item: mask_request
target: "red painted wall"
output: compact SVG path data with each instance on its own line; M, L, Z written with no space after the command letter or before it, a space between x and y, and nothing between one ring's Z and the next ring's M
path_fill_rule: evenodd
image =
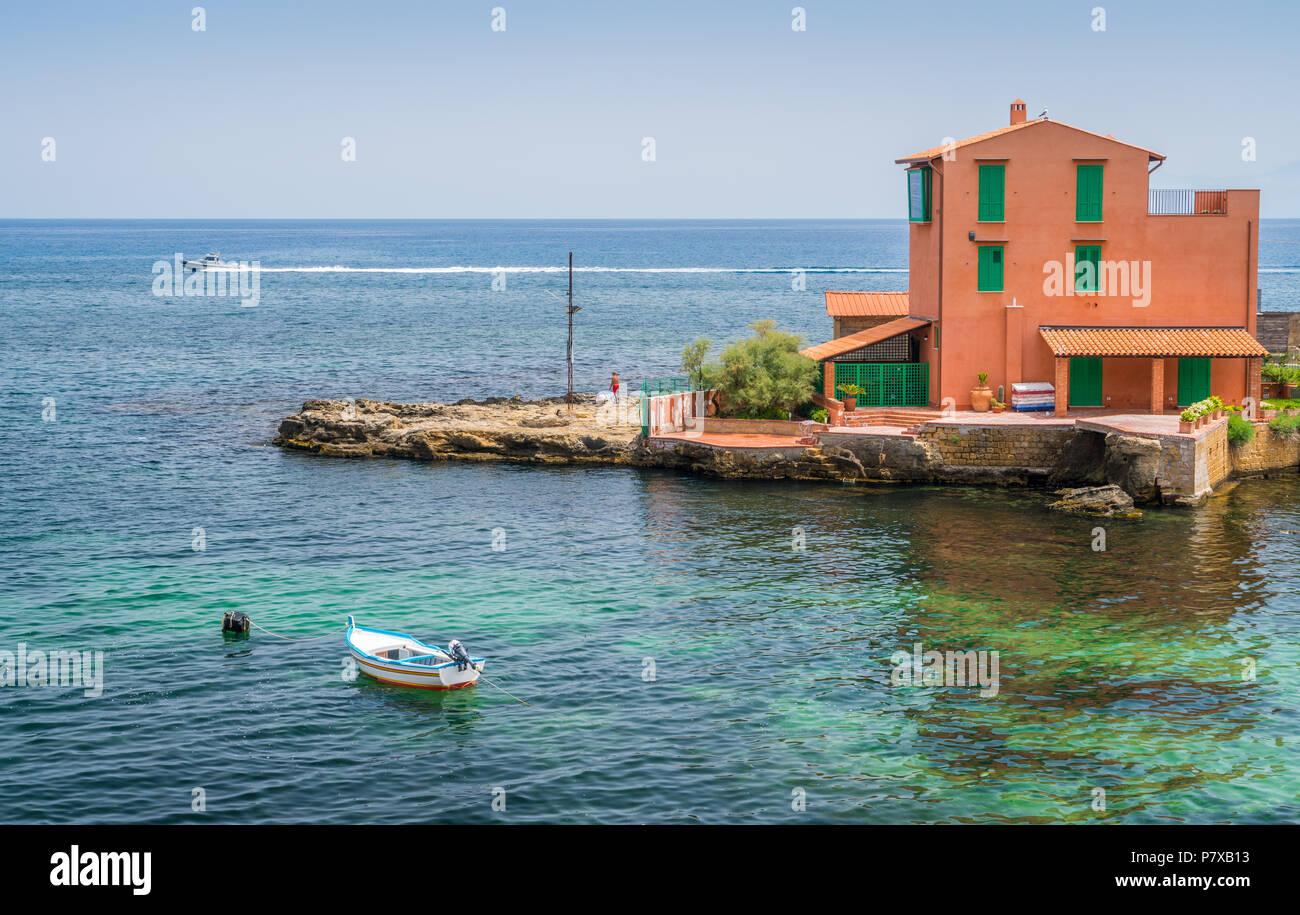
M932 363L931 390L935 404L947 396L966 408L978 372L988 372L993 387L1020 381L1054 381L1054 358L1038 332L1039 325L1202 325L1254 328L1259 199L1258 190L1229 190L1226 215L1148 216L1149 154L1145 150L1048 120L952 150L952 160L933 159L933 222L910 226L910 313L922 318L939 318L940 349L922 348ZM1046 263L1060 262L1067 290L1074 285L1065 260L1078 244L1100 244L1102 261L1134 261L1150 263L1150 302L1135 308L1131 296L1084 294L1073 296L1049 296L1044 289ZM1103 367L1103 399L1116 408L1148 409L1150 404L1150 363L1148 359L1107 360ZM1075 222L1076 166L1081 162L1104 165L1102 223ZM1005 164L1005 222L978 222L979 164ZM972 229L978 239L1004 239L1004 292L977 292L977 245L967 238ZM1246 360L1217 360L1212 367L1213 391L1229 401L1239 401L1246 389ZM1006 305L1023 305L1018 354L1007 352L1016 337L1008 333ZM1169 358L1166 365L1166 395L1177 395L1177 362ZM942 272L939 257L939 233L943 236ZM1020 376L1009 377L1019 363Z

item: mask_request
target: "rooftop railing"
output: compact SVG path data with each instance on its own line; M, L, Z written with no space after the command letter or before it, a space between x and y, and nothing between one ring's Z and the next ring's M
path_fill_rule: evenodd
M1148 215L1225 215L1227 211L1227 190L1179 189L1149 189Z

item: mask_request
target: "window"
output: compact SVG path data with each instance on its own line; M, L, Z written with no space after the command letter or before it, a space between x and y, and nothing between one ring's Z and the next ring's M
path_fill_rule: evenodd
M979 187L978 222L1004 222L1005 165L980 165L979 170Z
M929 166L907 169L909 209L909 222L929 222L931 218L931 170Z
M978 261L977 292L1003 292L1003 246L983 245L978 248Z
M1084 165L1077 165L1076 210L1076 222L1102 222L1103 176L1103 165Z
M1099 288L1100 254L1100 246L1086 245L1076 246L1075 257L1075 292L1097 292Z

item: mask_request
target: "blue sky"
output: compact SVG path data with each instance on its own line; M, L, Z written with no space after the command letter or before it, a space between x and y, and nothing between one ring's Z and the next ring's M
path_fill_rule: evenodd
M0 217L732 217L903 217L906 197L897 156L1004 125L1010 99L1024 97L1031 117L1046 106L1054 118L1159 150L1169 156L1154 182L1167 187L1260 187L1265 217L1300 216L1300 120L1296 116L1298 10L1285 3L1043 2L881 3L805 0L807 31L791 30L793 2L598 2L533 0L265 3L207 0L205 32L191 30L193 0L145 3L9 3L0 8ZM356 162L341 160L342 138L356 140ZM1242 138L1256 141L1257 161L1242 162ZM493 7L506 9L506 31L491 30ZM1106 31L1092 30L1094 6L1106 9ZM642 138L654 137L656 161L642 160ZM40 158L45 137L55 138L55 162Z

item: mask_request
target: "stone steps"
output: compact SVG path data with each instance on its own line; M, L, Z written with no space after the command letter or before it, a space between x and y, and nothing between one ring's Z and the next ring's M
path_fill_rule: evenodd
M920 424L941 418L939 411L901 408L873 408L856 410L844 414L843 425L853 428L868 426L892 426L910 429Z

